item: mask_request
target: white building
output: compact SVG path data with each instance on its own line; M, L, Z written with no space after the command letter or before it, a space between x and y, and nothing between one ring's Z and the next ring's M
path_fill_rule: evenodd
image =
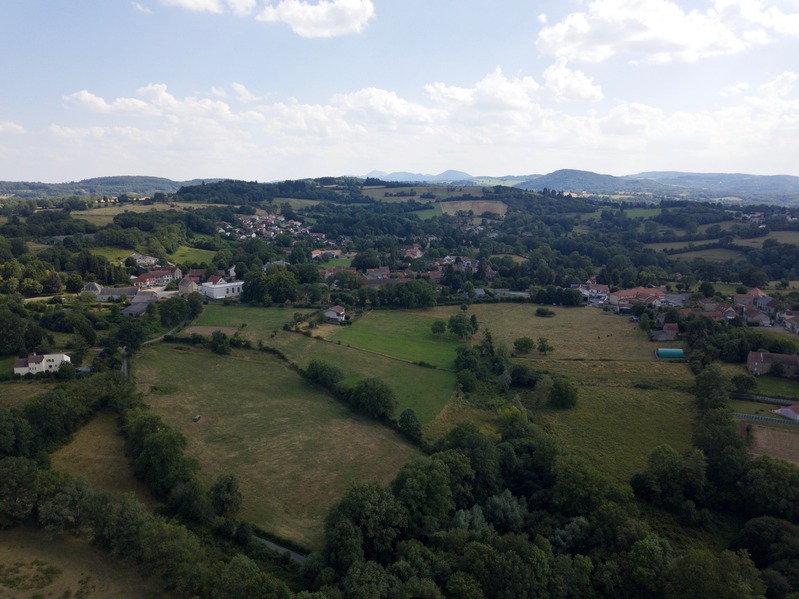
M217 300L229 298L235 298L241 295L244 283L243 281L239 281L225 282L223 281L218 283L212 283L206 282L200 285L198 289L199 293L208 298Z
M49 354L37 355L33 354L26 358L16 359L14 366L14 374L23 376L29 373L34 374L45 372L57 372L62 363L71 363L70 357L65 354Z

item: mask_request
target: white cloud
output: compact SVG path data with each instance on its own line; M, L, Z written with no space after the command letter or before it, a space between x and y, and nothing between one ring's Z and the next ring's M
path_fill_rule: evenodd
M197 12L209 12L219 14L224 13L224 3L220 0L159 0L160 3L169 6L173 6Z
M363 174L378 164L394 164L407 171L457 168L478 173L530 173L569 167L621 174L651 169L759 172L794 172L799 130L798 74L788 70L766 82L733 85L722 105L674 111L653 103L610 101L588 111L574 103L558 102L556 96L598 98L601 91L589 78L559 59L542 77L543 86L527 76L507 77L499 68L467 86L438 82L425 86L426 98L416 101L393 90L368 87L332 96L326 102L308 103L295 98L261 99L243 105L238 99L247 86L236 84L199 95L174 94L164 83L145 85L130 98L105 99L86 90L67 96L70 111L43 136L60 162L75 155L71 173L86 173L86 165L112 172L134 170L178 178L221 176L260 180L334 174ZM0 122L0 131L22 131L19 127ZM106 127L106 114L125 116ZM81 152L66 152L71 145L80 144Z
M94 112L109 114L153 114L157 111L150 104L135 98L119 98L110 103L104 99L86 90L82 90L78 92L62 97L69 103L85 107Z
M566 58L560 58L543 72L543 78L546 88L559 98L569 100L599 101L603 99L604 95L600 86L593 83L593 78L586 76L582 71L569 69Z
M732 96L736 96L740 95L746 91L750 88L750 83L742 81L730 86L725 87L720 91L721 95L727 97Z
M371 0L322 0L314 4L304 0L280 0L277 5L267 5L257 19L268 22L284 22L296 33L302 37L311 38L326 38L361 32L376 13Z
M795 72L789 71L785 71L774 79L760 86L760 91L764 92L764 95L776 97L787 97L793 89L796 82L799 77Z
M131 3L135 9L136 10L144 14L152 14L152 10L147 6L135 1Z
M776 33L799 37L799 7L795 1L786 3L793 6L794 12L785 12L779 7L770 2L767 7L761 0L713 0L714 9L725 19L730 21L737 20L744 23L751 24L771 30Z
M21 126L15 123L8 121L4 121L0 120L0 133L24 133L25 129Z
M257 96L253 94L242 84L234 82L231 86L238 99L244 102L252 102L258 100Z
M584 12L574 12L559 22L541 30L536 43L539 50L548 55L565 57L573 61L600 62L615 56L623 56L633 63L693 62L706 57L736 53L746 48L748 44L712 9L701 11L696 9L686 12L671 0L590 0Z

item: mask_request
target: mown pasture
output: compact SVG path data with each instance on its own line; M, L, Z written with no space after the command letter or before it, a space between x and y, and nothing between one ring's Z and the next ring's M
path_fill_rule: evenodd
M183 263L194 264L211 264L214 256L216 252L209 250L194 248L187 246L180 246L175 252L170 255L170 258L173 262L183 264Z
M143 503L149 507L154 508L157 502L148 487L135 478L129 463L124 453L124 438L119 430L116 414L109 412L101 412L75 433L71 441L51 454L51 465L53 469L75 476L83 477L94 488L104 490L115 494L132 493Z
M437 319L434 313L426 311L405 311L373 310L356 319L352 326L332 328L328 338L336 342L388 355L412 362L422 361L440 368L452 369L454 363L456 347L460 344L459 340L450 334L442 335L434 335L431 331L432 324Z
M480 192L480 188L456 186L448 186L414 185L409 185L402 187L386 187L380 186L362 188L362 194L374 200L385 202L405 202L410 200L414 200L423 203L431 200L419 197L423 194L433 194L436 200L448 199L454 197L459 197L467 193L475 194ZM417 195L411 196L386 195L391 194L409 193L412 189Z
M215 304L205 305L201 315L192 324L198 326L232 327L238 330L240 336L256 343L259 339L268 344L268 340L274 332L282 330L283 325L293 323L294 314L298 313L305 317L311 314L314 310L286 307L268 308L251 306L242 304L226 306Z
M241 517L276 535L311 549L321 548L324 516L352 483L373 480L385 485L417 450L387 427L359 416L304 379L276 357L261 352L235 350L231 356L219 356L206 349L162 343L143 349L135 362L136 381L151 409L188 439L187 454L200 462L202 480L209 485L222 473L235 472L245 499ZM192 421L195 415L202 416L199 422Z
M200 204L176 202L168 203L146 204L142 203L128 203L108 205L83 211L77 211L72 213L73 218L87 221L101 227L111 224L115 216L126 212L137 213L144 213L155 210L182 210L202 208L209 205L204 204Z
M743 239L743 238L735 240L735 244L746 247L762 248L764 242L769 239L774 240L782 244L795 245L799 245L799 231L773 231L762 237Z
M382 380L391 387L395 394L399 407L399 412L408 408L414 409L423 425L435 419L450 399L454 390L455 376L452 372L418 366L397 358L378 353L368 349L358 348L294 333L283 332L266 343L278 348L293 362L304 369L312 359L318 359L338 367L346 374L345 382L352 383L362 379L374 377Z
M555 349L546 356L535 351L515 359L537 370L567 376L578 387L579 399L577 407L565 411L533 406L531 393L520 392L521 400L531 409L534 416L554 431L565 448L585 457L601 469L623 480L645 467L647 456L658 444L667 443L680 451L689 450L694 413L692 396L689 391L693 378L687 365L656 360L654 354L657 344L649 342L643 332L626 318L591 308L552 308L556 316L542 319L534 315L537 306L529 304L484 304L470 306L468 313L477 315L480 328L473 342L481 341L484 329L490 330L495 343L505 343L511 350L516 337L527 336L534 338L545 337ZM456 312L458 308L434 308L443 319Z
M123 562L106 551L92 545L87 540L65 535L53 535L40 528L19 528L0 529L0 596L11 599L60 598L144 599L163 595L156 580L142 578L134 565Z
M742 252L736 250L724 248L715 248L711 249L699 250L683 252L671 255L675 259L689 260L700 259L710 262L716 262L721 263L738 259L743 256Z

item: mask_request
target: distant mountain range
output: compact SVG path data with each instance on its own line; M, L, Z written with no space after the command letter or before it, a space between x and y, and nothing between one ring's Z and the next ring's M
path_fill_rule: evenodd
M787 204L799 204L799 177L786 175L764 176L746 174L696 173L669 171L651 171L620 177L573 169L563 169L542 175L473 176L463 171L448 170L436 175L418 173L371 171L366 177L397 182L470 185L481 186L504 185L539 191L545 188L559 191L600 195L643 195L658 198L682 198L700 200L724 198L738 198L742 201ZM0 182L0 196L27 198L78 196L117 196L125 193L151 195L157 192L174 193L181 187L223 180L218 178L186 181L175 181L164 178L141 176L119 176L88 179L76 182L55 184L28 182Z

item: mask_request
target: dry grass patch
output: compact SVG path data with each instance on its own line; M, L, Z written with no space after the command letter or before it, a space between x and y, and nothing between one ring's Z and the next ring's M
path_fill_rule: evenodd
M49 597L55 598L142 599L165 595L159 591L155 582L143 579L132 565L119 561L106 552L93 546L86 541L67 536L53 536L39 529L15 528L0 531L0 596L10 599L29 599Z
M55 382L41 381L23 381L9 381L0 383L0 408L13 408L22 409L29 400L37 396L52 390L56 384Z
M136 479L124 454L124 439L119 430L116 414L109 412L101 412L75 434L71 442L50 455L53 469L84 478L94 487L118 494L131 492L143 503L153 509L157 502L148 487Z
M183 348L180 352L166 343L144 349L136 360L137 383L150 392L146 399L152 410L188 439L188 455L200 461L202 480L208 485L224 472L237 473L245 499L241 516L272 533L309 548L316 549L322 546L324 517L352 483L368 481L387 483L417 450L390 429L358 416L300 377L283 363L266 354L249 351L234 351L231 356L221 357L199 348ZM200 422L193 422L193 415L202 415Z
M758 425L751 423L751 432L752 442L750 446L750 453L757 456L764 455L781 459L799 465L799 431ZM750 423L740 422L739 426L745 429Z

